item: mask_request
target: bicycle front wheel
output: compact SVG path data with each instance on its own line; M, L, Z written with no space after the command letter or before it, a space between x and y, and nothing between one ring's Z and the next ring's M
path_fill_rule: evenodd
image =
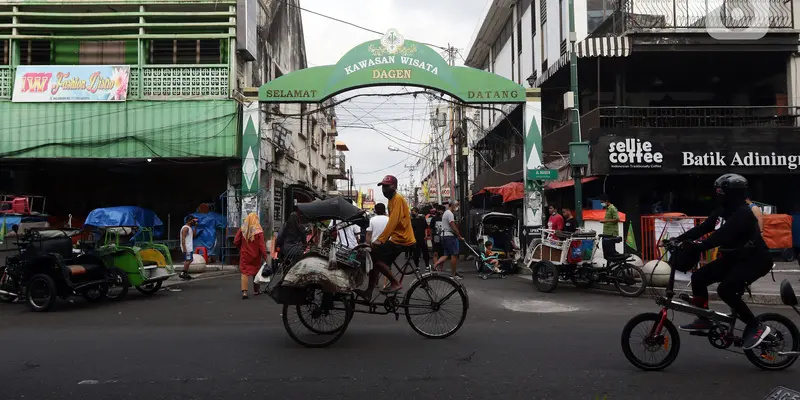
M657 313L643 313L632 318L624 327L621 340L623 352L630 363L639 368L646 371L655 371L664 369L674 362L677 357L680 347L680 339L677 329L670 320L664 320L661 332L654 332L661 319L661 315Z
M402 305L405 310L406 319L413 330L424 337L434 339L442 339L450 336L460 329L466 318L468 306L467 295L462 286L449 277L431 275L416 281L407 292Z

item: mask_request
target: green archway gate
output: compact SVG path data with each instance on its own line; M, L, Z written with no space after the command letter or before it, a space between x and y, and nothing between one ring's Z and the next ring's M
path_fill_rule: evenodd
M366 42L351 49L334 65L319 66L288 73L261 86L258 91L258 103L319 103L343 92L360 88L376 86L410 86L433 89L448 94L464 104L525 104L523 113L525 137L524 171L526 194L524 204L525 210L524 226L529 227L539 227L542 220L542 189L541 180L555 178L555 171L544 170L542 162L542 140L538 126L541 118L540 93L538 89L526 89L520 85L499 75L468 67L450 66L442 56L426 45L405 39L394 29L390 29L381 39ZM243 186L243 215L257 207L256 195L260 180L259 156L260 144L257 128L260 118L258 104L245 106L242 151Z

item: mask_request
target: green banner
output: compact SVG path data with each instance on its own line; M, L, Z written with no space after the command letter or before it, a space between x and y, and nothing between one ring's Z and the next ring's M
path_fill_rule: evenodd
M258 128L259 124L259 110L258 103L254 102L250 106L244 105L242 114L243 118L242 155L242 194L254 194L259 191L260 179L260 147L259 132Z
M314 67L296 71L262 85L259 90L259 102L298 102L319 103L343 91L372 86L412 86L436 89L447 93L466 103L524 103L526 90L520 85L499 75L473 68L450 66L438 52L424 44L404 39L395 29L389 29L382 39L366 42L350 50L334 65Z

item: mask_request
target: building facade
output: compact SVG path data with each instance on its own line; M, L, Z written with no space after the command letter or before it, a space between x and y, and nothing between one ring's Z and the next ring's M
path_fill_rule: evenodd
M800 185L797 173L798 94L798 34L794 1L768 0L737 11L734 4L720 3L716 9L703 1L626 0L615 2L575 0L575 30L581 139L590 143L590 162L586 172L583 203L589 209L600 192L608 192L619 209L627 213L638 236L640 216L669 211L701 216L708 214L713 179L725 172L740 172L751 180L753 199L775 206L778 213L793 213L800 209L796 200ZM567 1L557 0L492 1L470 49L466 65L495 72L523 84L541 88L543 149L546 164L559 171L559 180L548 185L547 201L570 206L574 201L568 156L573 134L566 94L570 87L569 65L570 53ZM484 116L484 124L491 127L496 116Z
M0 113L4 118L0 133L0 192L46 195L48 212L56 225L71 217L74 225L94 208L134 204L155 211L176 236L185 216L205 203L219 213L228 213L229 227L238 227L240 217L238 196L242 183L242 111L247 102L243 92L306 65L302 25L297 1L257 0L114 0L82 1L10 0L0 6L0 55ZM281 105L276 112L263 107L257 132L263 144L260 167L278 176L287 185L305 185L310 193L324 194L332 179L329 166L335 155L335 115L331 107L314 113ZM283 209L285 195L272 195L276 186L262 179L263 199L270 209L275 198Z
M451 133L453 117L453 111L449 104L443 103L430 103L431 134L421 146L420 155L415 165L415 170L419 172L420 191L417 192L418 203L437 202L445 202L450 200L457 184L455 170L451 154ZM440 197L439 192L440 187L442 192Z

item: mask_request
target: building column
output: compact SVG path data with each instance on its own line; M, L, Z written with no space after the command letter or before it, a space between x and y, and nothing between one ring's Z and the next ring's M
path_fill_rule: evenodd
M526 101L523 112L525 137L524 144L524 186L525 192L523 221L524 235L530 233L531 229L540 228L542 224L542 214L543 186L540 181L535 179L533 174L534 170L543 168L542 137L539 128L541 121L541 91L537 88L528 88L526 92ZM525 244L533 238L528 237Z
M788 105L791 107L795 107L800 106L800 81L800 55L793 54L789 56L787 64L787 89Z
M242 144L242 158L241 213L242 221L250 213L255 213L260 215L258 196L259 188L261 182L260 149L261 145L260 140L260 111L258 102L253 102L242 106L242 125L243 129Z

